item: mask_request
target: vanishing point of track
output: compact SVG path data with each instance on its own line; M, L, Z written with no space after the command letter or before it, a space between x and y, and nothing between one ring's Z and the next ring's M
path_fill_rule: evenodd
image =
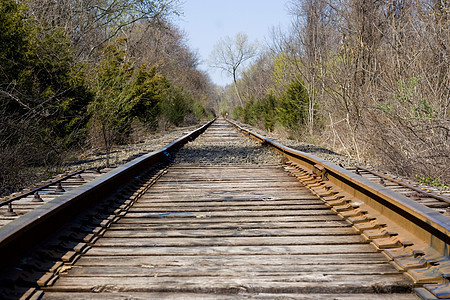
M34 212L35 217L50 221L34 221L32 213L28 220L16 220L1 229L0 257L7 263L9 254L12 262L5 270L13 277L3 277L1 297L32 299L168 299L234 299L239 298L278 299L415 299L419 296L428 299L448 297L448 217L411 203L402 196L389 198L389 192L376 190L370 183L365 183L369 192L357 187L348 188L359 182L358 176L335 172L335 167L312 157L302 161L300 154L289 153L289 149L277 149L284 153L284 165L271 162L257 163L240 158L249 148L262 148L258 141L248 146L248 139L223 119L218 119L195 141L197 148L186 146L175 159L170 147L155 154L159 158L144 157L137 160L145 161L146 167L138 167L138 162L128 163L135 170L124 175L118 171L92 183L102 185L86 196L82 196L88 189L70 194L71 199L82 198L71 209L69 200L58 200L54 207L72 218L68 224L56 213ZM267 147L273 142L250 132L246 132ZM15 255L11 253L11 247L33 247L31 252L20 251ZM223 157L210 160L204 149ZM115 193L107 185L107 179L115 180ZM43 242L47 230L56 237ZM229 156L236 156L236 162L228 161ZM59 224L60 231L50 224ZM36 236L34 242L29 232ZM227 148L227 142L235 146Z

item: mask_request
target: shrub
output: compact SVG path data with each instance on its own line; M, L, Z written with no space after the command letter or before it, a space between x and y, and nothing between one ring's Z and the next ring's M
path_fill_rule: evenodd
M309 100L308 92L300 80L293 80L287 89L284 95L279 99L276 111L277 113L277 119L280 124L294 131L298 131L300 127L306 123L308 110Z

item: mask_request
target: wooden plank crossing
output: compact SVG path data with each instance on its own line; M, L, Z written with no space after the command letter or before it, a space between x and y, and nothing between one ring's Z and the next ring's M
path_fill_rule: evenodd
M411 292L412 282L390 265L385 257L353 230L350 225L331 212L322 202L279 166L243 164L213 166L206 164L177 163L170 167L165 175L116 223L72 266L52 286L44 288L44 299L248 299L417 299Z

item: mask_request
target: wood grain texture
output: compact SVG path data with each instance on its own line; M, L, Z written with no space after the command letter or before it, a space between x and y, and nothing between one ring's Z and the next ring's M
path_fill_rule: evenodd
M416 299L411 293L411 281L393 268L383 255L379 253L345 222L333 213L317 198L284 171L282 166L241 164L216 166L183 163L173 165L163 177L116 223L52 286L45 288L44 299L213 299ZM224 124L218 123L229 136L236 136Z

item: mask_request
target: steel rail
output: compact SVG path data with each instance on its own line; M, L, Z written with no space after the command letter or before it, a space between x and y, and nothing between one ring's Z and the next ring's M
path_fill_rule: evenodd
M30 248L46 239L74 217L78 215L96 203L98 199L104 198L114 192L122 185L126 183L132 178L139 175L154 164L166 161L170 157L172 152L176 150L186 143L194 139L206 130L215 120L215 118L195 130L159 149L148 154L139 157L105 174L46 203L25 215L24 215L0 228L0 265L4 265L8 262L24 253Z
M231 124L241 131L265 145L270 146L280 152L289 160L299 164L312 173L315 167L320 166L326 173L327 182L332 184L356 198L405 229L405 231L409 232L434 249L444 256L449 256L450 230L450 218L445 216L406 197L390 190L336 165L313 155L290 148L256 133L242 127L234 122L226 120Z
M369 169L364 167L358 166L356 170L360 170L368 172L383 179L397 184L408 188L416 192L417 192L426 197L434 198L436 199L450 204L450 197L445 196L441 195L437 195L433 193L429 192L418 187L408 183L401 180L396 180L395 178L389 177L378 172Z
M0 203L0 207L7 205L13 202L34 194L42 190L51 186L59 183L82 173L86 171L87 170L83 169L81 170L77 170L62 176L59 178L55 180L51 180L47 183L36 187L37 188L30 189L30 191L24 193L22 192L18 192L18 195L4 197Z
M221 120L213 124L196 146L201 145L199 153L189 146L174 164L153 168L132 180L125 188L87 214L55 241L31 256L25 256L24 261L38 260L49 252L54 255L42 261L53 268L35 268L31 263L23 263L17 267L25 271L33 267L39 272L32 277L22 272L4 272L15 279L3 282L20 282L16 285L33 298L110 298L120 294L132 297L137 290L141 297L188 297L192 298L211 297L257 297L260 293L273 298L287 296L309 298L353 294L353 298L376 297L375 293L387 293L407 298L412 286L410 281L392 268L388 262L349 227L345 221L332 214L321 201L289 175L289 167L284 168L276 162L269 161L248 163L245 155L239 158L240 154L254 153L254 144L244 142L249 139ZM198 156L202 161L191 160L194 156L204 154L203 150L209 150L213 155L211 162ZM236 148L217 149L227 142ZM221 161L225 152L229 153L231 161ZM56 260L59 269L53 267ZM5 295L16 295L12 291Z

